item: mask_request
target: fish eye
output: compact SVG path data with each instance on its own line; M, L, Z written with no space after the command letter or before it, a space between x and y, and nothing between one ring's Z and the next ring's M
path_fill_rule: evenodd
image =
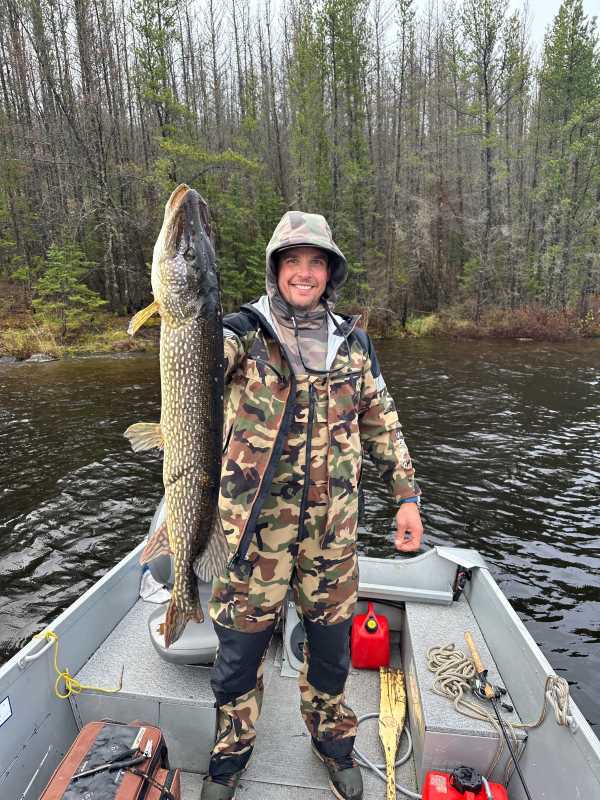
M185 251L184 253L184 257L186 261L190 261L194 260L196 256L196 252L194 247L193 246L189 246Z

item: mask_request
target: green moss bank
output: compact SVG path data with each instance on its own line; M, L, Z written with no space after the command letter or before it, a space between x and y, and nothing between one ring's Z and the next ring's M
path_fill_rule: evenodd
M600 310L591 310L582 318L570 310L563 311L549 310L535 305L516 309L488 309L477 322L461 307L434 313L427 313L409 316L404 326L390 313L384 315L362 311L363 320L369 333L375 338L387 338L397 336L457 338L474 339L524 339L542 341L562 341L600 337Z
M25 360L35 353L42 353L55 358L59 358L87 354L123 352L142 352L158 350L159 336L159 324L150 324L133 337L127 335L128 318L119 317L106 313L99 313L95 316L93 324L75 331L70 331L64 339L60 339L54 326L39 321L28 312L4 316L0 330L0 357L15 357L19 360Z
M385 319L374 313L362 313L363 321L373 338L405 337L427 337L489 339L526 339L544 341L562 341L596 337L600 337L600 311L591 311L582 319L570 311L553 311L537 307L528 307L514 310L494 309L487 311L478 323L461 315L460 309L409 317L405 326L388 314ZM97 313L93 325L70 333L61 341L52 325L41 322L28 312L17 312L3 317L0 327L0 358L7 356L25 360L35 353L43 353L56 358L96 353L158 351L160 319L152 320L133 337L127 335L128 318L115 316L108 313Z

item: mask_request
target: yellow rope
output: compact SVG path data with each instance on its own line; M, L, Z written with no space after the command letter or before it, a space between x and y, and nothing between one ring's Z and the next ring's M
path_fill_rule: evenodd
M34 635L33 639L45 639L54 644L54 667L57 677L54 686L54 694L60 699L66 699L72 694L79 694L84 690L92 690L107 693L116 693L120 691L122 687L123 675L124 666L122 669L118 688L104 688L91 685L86 685L82 684L75 678L71 676L68 669L60 670L58 664L58 645L59 637L53 630L48 630ZM64 682L64 692L60 692L60 687L61 681Z

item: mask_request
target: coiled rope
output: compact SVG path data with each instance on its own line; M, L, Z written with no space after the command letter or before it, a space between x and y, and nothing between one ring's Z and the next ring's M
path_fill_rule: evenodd
M544 704L538 721L527 726L533 728L540 726L544 721L547 711L548 705L552 706L557 724L568 727L573 734L578 730L578 724L570 712L570 699L568 682L563 678L555 675L547 676L544 691Z
M453 643L444 646L431 648L427 655L428 668L435 676L432 687L434 693L452 700L454 706L457 712L471 718L489 722L498 733L499 737L498 747L486 774L491 776L502 756L504 749L503 734L497 719L478 701L465 698L465 691L471 691L471 680L477 675L472 659L456 648ZM568 726L574 733L577 729L577 724L569 711L569 686L564 678L553 675L547 676L544 688L544 702L539 718L534 723L526 723L504 720L504 725L514 744L519 760L526 744L517 742L516 729L529 730L539 727L545 719L549 705L553 707L556 721L560 726ZM514 769L512 759L508 760L504 775L504 782L507 786Z
M67 668L61 670L58 665L58 645L59 637L53 630L47 630L32 637L35 639L45 639L53 644L54 653L53 664L55 672L57 676L54 686L54 693L58 699L66 699L73 694L79 694L84 690L92 690L105 693L116 693L120 691L122 686L124 666L121 671L119 686L115 688L104 688L91 685L81 684L75 677L71 676ZM61 682L64 683L64 691L61 691Z

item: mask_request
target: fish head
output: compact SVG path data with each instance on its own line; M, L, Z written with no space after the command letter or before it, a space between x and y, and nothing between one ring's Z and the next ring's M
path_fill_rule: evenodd
M219 304L219 287L214 248L211 239L208 205L198 193L182 183L172 193L166 205L163 224L154 248L152 268L152 286L154 297L159 305L161 318L172 325L182 324L199 315L207 304Z

